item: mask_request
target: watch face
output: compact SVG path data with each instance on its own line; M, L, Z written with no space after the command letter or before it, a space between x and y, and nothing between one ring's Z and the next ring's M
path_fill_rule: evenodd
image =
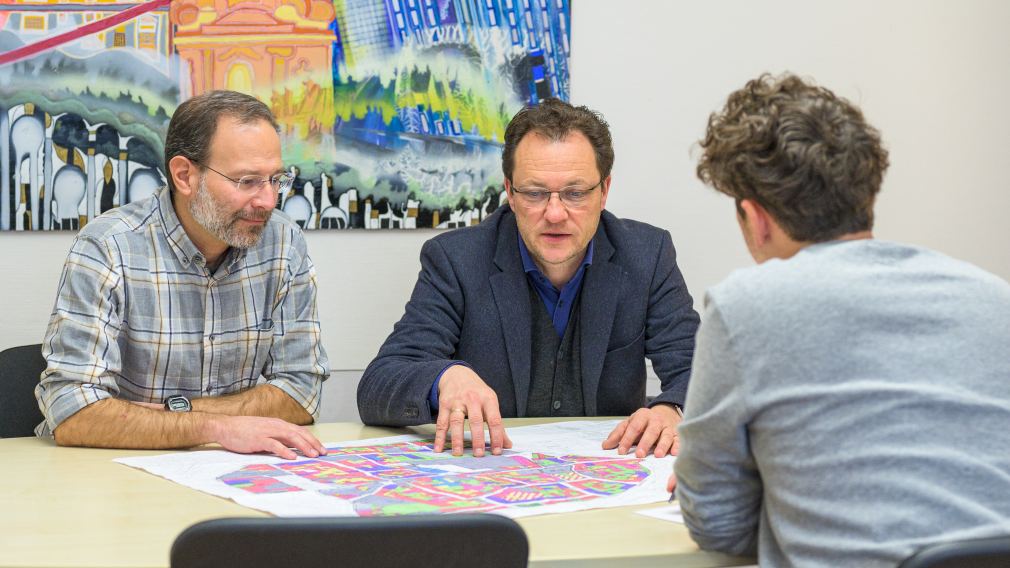
M189 400L182 396L174 396L167 398L165 404L167 410L174 412L186 412L190 411L191 407Z

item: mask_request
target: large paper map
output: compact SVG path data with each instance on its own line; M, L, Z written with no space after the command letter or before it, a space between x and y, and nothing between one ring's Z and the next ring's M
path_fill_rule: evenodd
M672 458L633 458L600 449L600 443L617 422L575 421L508 429L514 445L500 456L472 457L469 450L460 458L447 452L433 453L431 441L414 435L329 444L327 456L290 461L272 457L241 455L223 451L197 451L138 458L122 458L117 461L215 495L232 499L240 504L282 516L337 515L375 516L426 513L489 512L513 517L655 502L666 499L665 484L672 468Z

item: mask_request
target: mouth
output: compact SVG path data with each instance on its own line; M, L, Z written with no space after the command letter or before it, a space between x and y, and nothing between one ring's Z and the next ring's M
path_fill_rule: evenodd
M248 212L243 215L239 215L237 220L249 225L257 226L261 226L266 224L270 218L272 211L263 212L261 211L257 212Z
M541 238L550 243L556 242L560 242L565 240L571 236L569 233L545 232L541 234Z

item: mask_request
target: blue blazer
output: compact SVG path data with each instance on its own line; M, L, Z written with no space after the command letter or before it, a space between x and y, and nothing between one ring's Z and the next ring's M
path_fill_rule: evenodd
M405 312L359 381L357 396L360 418L367 425L405 426L433 422L428 395L439 374L453 362L466 361L497 394L502 417L525 417L531 378L531 346L532 310L527 280L519 254L517 221L506 203L479 225L439 234L425 243L420 256L422 268ZM699 318L676 262L671 236L667 231L636 221L619 219L604 210L594 241L594 260L584 274L580 304L582 388L587 415L627 416L646 404L646 356L650 359L662 385L662 392L653 402L684 404Z

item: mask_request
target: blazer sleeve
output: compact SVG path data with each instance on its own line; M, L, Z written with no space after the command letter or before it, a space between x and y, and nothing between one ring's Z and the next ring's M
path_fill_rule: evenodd
M661 382L661 393L649 404L666 403L684 405L695 346L695 337L699 323L699 317L693 306L693 300L688 290L683 277L676 263L676 254L670 234L664 230L655 270L651 284L646 322L645 352Z
M439 239L431 239L421 248L421 270L404 314L365 371L358 385L357 400L360 418L365 425L406 426L433 422L428 396L436 379L447 366L457 362L452 359L457 350L463 321L464 296L461 284L452 262Z

